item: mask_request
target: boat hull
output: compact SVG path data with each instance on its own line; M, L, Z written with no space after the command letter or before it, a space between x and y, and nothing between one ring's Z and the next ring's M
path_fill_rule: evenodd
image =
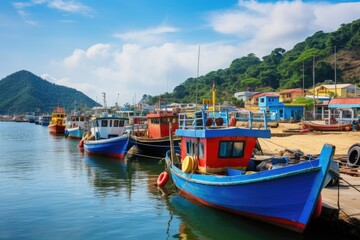
M168 138L151 138L131 136L131 137L130 141L135 145L138 151L145 155L152 156L163 157L167 154L165 153L170 150L170 139ZM180 137L174 137L173 141L174 143L174 147L176 151L180 151L180 147L181 139Z
M348 131L352 129L352 124L318 124L311 122L307 121L303 121L301 124L302 128L305 129L312 131Z
M190 173L185 173L170 162L169 152L167 153L166 160L170 168L171 175L176 187L180 190L180 194L184 195L203 204L280 226L298 232L303 232L316 206L322 188L327 184L325 181L329 167L331 158L334 151L332 145L323 149L319 160L314 160L271 170L259 172L252 174L239 174L241 173L219 176Z
M134 145L129 141L130 137L126 134L122 136L106 139L84 141L84 150L89 154L97 154L110 156L123 158L128 150Z
M48 125L49 132L53 134L64 134L65 128L65 126L64 125L52 124L50 125Z
M83 128L77 127L73 128L66 128L65 131L65 135L69 137L69 138L80 139L83 137L84 132Z

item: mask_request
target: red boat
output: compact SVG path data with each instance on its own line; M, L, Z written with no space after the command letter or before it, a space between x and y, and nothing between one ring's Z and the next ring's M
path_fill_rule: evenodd
M61 107L55 107L53 111L51 120L48 127L50 133L55 134L64 134L65 129L66 125L65 122L66 116L65 109Z
M341 124L320 124L309 121L302 121L301 124L302 129L305 129L311 131L349 131L352 129L352 125L351 123Z

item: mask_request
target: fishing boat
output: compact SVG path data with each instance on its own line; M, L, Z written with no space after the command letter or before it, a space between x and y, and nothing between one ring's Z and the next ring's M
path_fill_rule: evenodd
M321 124L310 121L302 121L301 123L301 127L303 130L314 131L350 131L352 128L352 124L350 123L343 123L325 124Z
M48 126L49 132L53 134L64 134L65 126L66 128L65 122L66 116L65 109L62 107L55 107L53 111L51 117L51 119Z
M181 150L177 153L173 148L166 153L167 170L160 174L158 180L158 185L163 186L168 180L170 175L180 194L190 199L206 205L276 225L297 232L303 232L312 217L318 217L321 212L321 191L334 177L340 175L338 166L332 159L336 146L325 144L318 158L301 161L295 164L290 163L286 158L272 158L262 165L263 161L254 161L254 151L258 138L271 138L271 133L266 124L266 117L264 117L264 128L252 128L251 112L249 112L249 127L241 127L225 125L217 126L213 121L209 121L207 112L203 109L192 114L186 113L179 113L179 124L175 134L181 137Z
M130 135L127 131L126 133L125 122L129 120L126 118L114 116L107 113L106 103L105 96L104 92L104 106L105 110L100 117L90 120L90 132L86 133L79 143L79 147L84 147L85 152L89 154L96 154L107 155L107 156L124 158L127 152L134 144L130 141Z
M141 154L149 156L153 156L164 157L167 151L170 150L169 125L170 121L173 125L173 132L177 129L178 125L178 114L173 111L160 110L152 113L148 113L146 116L147 122L147 128L143 136L139 135L131 134L131 140ZM179 150L180 137L174 137L174 145L177 150Z
M80 139L81 139L88 128L88 124L90 119L90 116L88 115L77 114L73 114L69 116L66 121L65 135L69 137L69 138Z
M40 115L39 122L41 126L48 126L50 123L52 117L50 116L52 115L42 115L41 117Z

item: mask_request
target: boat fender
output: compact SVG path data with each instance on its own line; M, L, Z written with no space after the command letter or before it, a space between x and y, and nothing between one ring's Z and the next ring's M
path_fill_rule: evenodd
M222 126L224 122L223 118L219 117L215 119L215 122L217 126Z
M213 123L213 119L212 118L208 118L206 121L206 126L211 126Z
M236 116L232 116L230 119L229 126L236 126L236 123L237 121L235 117Z
M347 155L347 165L350 167L357 166L355 165L360 165L360 144L353 144L349 149Z
M195 159L196 158L194 158L190 156L186 156L182 162L182 172L186 173L190 173L194 171L197 167L197 163Z
M81 139L78 145L79 148L82 148L84 144L84 140L82 139Z
M157 185L162 187L163 186L166 184L169 179L169 174L165 171L163 171L159 176L157 180Z
M314 211L312 215L312 219L316 219L320 217L322 209L322 196L320 195L316 204Z

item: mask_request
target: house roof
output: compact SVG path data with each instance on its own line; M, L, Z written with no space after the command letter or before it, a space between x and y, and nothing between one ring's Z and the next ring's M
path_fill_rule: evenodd
M273 97L277 97L280 95L278 93L268 92L266 93L260 93L252 95L255 97L255 96L258 97L266 96Z
M279 94L291 93L294 92L302 92L305 90L301 88L295 88L293 89L287 89L279 92Z
M355 104L359 105L360 103L360 98L334 98L330 100L329 105L344 105Z
M352 84L336 84L336 88L345 88L351 86L355 86ZM323 86L324 87L328 88L329 89L335 89L335 84L323 84L317 87L319 87Z

